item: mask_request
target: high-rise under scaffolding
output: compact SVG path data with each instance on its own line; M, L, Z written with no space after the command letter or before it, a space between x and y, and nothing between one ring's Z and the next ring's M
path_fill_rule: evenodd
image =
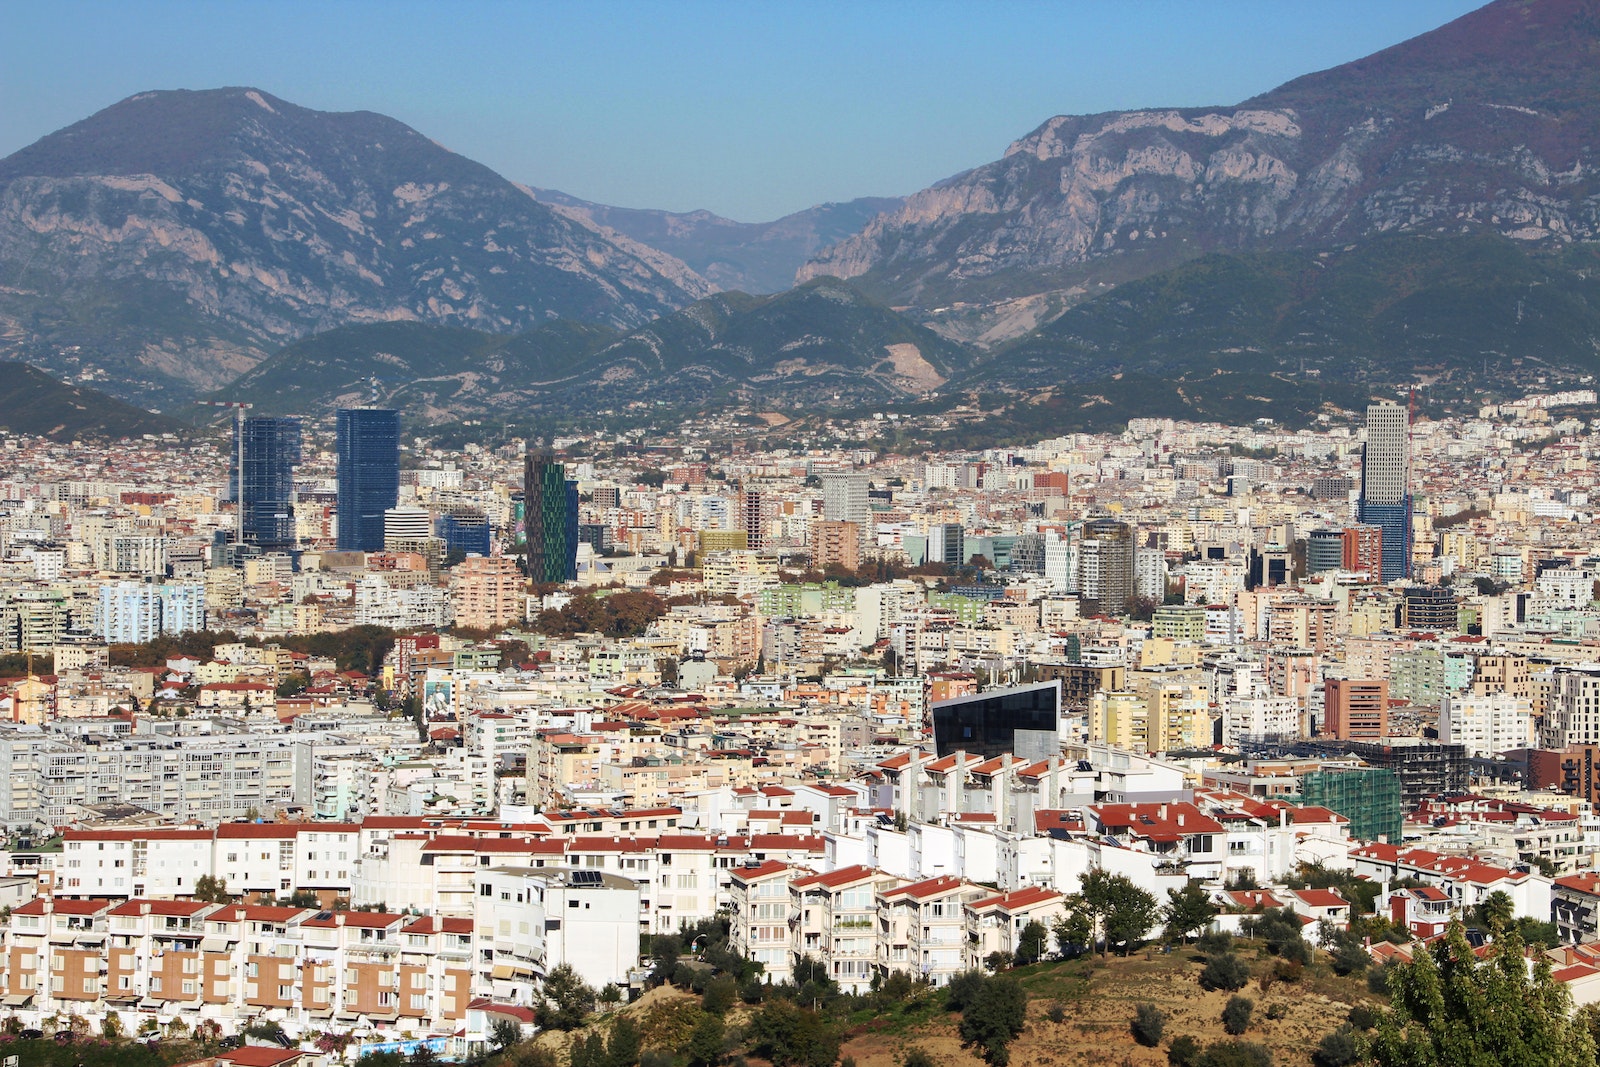
M1353 840L1386 842L1399 845L1402 839L1403 821L1400 779L1395 771L1387 768L1332 768L1304 774L1301 786L1301 804L1326 808L1350 819L1350 836Z

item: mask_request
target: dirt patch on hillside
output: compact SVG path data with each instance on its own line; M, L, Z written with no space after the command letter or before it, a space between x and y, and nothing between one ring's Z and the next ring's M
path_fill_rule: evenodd
M1166 1067L1166 1044L1186 1033L1204 1045L1228 1039L1219 1018L1231 993L1202 991L1196 979L1201 967L1192 954L1173 954L1096 962L1053 963L1016 971L1030 994L1027 1028L1010 1047L1012 1064L1072 1067L1082 1065ZM1264 994L1255 982L1241 992L1255 1003L1252 1025L1242 1039L1267 1045L1278 1064L1301 1064L1324 1035L1344 1023L1351 1005L1366 998L1363 981L1308 974L1299 984L1275 984ZM983 1067L980 1055L961 1047L957 1030L959 1015L941 1014L926 1023L901 1029L889 1022L861 1027L846 1043L841 1053L854 1057L858 1067L894 1067L911 1046L923 1047L944 1067ZM1168 1016L1162 1047L1146 1048L1135 1043L1128 1026L1138 1002L1152 1002ZM1063 1022L1052 1022L1047 1015L1056 1002L1063 1008ZM1281 1019L1267 1019L1268 1008L1281 1009Z

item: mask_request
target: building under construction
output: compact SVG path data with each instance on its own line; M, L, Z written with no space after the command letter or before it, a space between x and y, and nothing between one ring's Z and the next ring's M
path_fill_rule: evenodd
M1350 834L1352 839L1400 844L1403 832L1403 815L1400 777L1390 768L1364 768L1330 768L1305 774L1301 781L1301 803L1330 809L1350 820Z
M1465 792L1469 788L1471 762L1463 745L1421 741L1395 743L1303 739L1282 743L1250 746L1246 754L1256 758L1271 756L1302 758L1323 758L1355 757L1368 767L1392 770L1398 778L1403 812L1413 811L1426 799Z

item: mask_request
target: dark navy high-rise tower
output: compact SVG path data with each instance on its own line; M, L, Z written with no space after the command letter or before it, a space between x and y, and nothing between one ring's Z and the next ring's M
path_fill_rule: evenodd
M337 548L343 551L381 551L384 546L384 512L398 504L400 415L397 410L364 407L338 409L336 419L338 468L337 477Z
M236 468L233 478L234 497L238 502L244 542L266 551L293 549L296 543L293 505L294 471L301 461L301 424L298 418L259 416L244 419L238 426L240 437L236 447Z

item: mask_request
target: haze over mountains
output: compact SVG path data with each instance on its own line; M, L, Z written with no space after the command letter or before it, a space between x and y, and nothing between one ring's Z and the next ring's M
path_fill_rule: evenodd
M1421 379L1443 400L1531 386L1540 376L1600 372L1600 183L1600 11L1582 0L1500 0L1431 33L1233 106L1057 116L1014 143L1005 156L909 196L820 206L767 224L607 206L517 185L382 115L316 113L252 89L141 93L0 161L0 354L150 406L171 408L214 389L310 413L377 391L425 420L457 419L488 411L736 404L799 416L900 402L932 408L981 398L1000 432L1064 430L1140 414L1301 418Z

